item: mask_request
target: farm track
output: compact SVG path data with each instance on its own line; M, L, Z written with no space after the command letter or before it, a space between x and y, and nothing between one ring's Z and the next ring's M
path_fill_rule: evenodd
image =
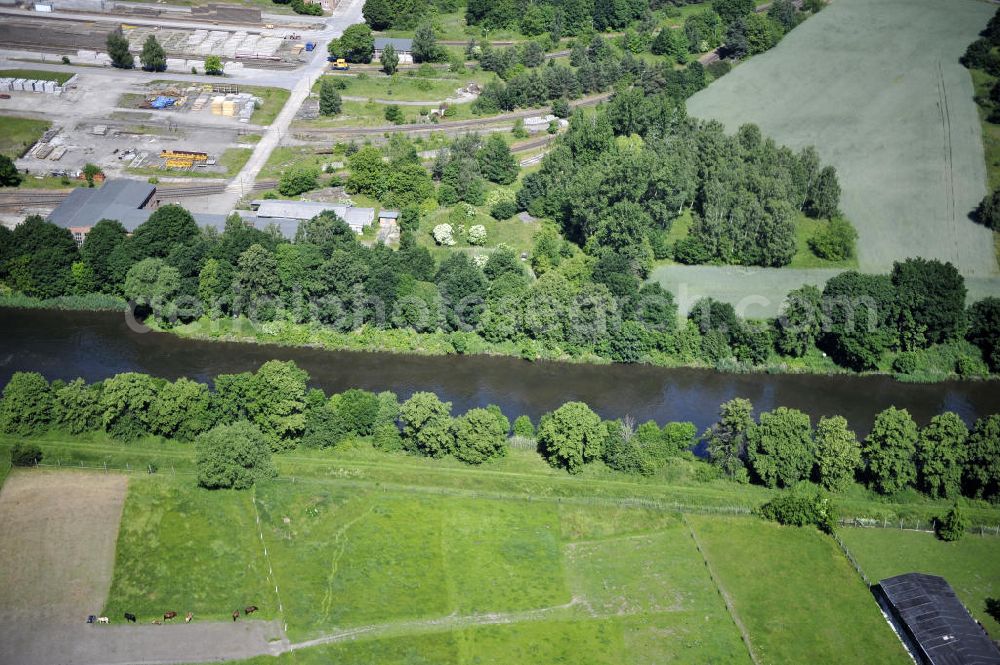
M605 614L589 611L585 600L575 597L571 601L562 605L512 612L501 612L461 615L455 614L434 618L389 622L360 626L335 632L306 641L285 645L283 651L292 651L366 637L376 638L394 635L406 635L445 631L476 626L544 621L556 617L568 618L573 616L573 609L583 608L587 617L596 619L622 616L622 613Z

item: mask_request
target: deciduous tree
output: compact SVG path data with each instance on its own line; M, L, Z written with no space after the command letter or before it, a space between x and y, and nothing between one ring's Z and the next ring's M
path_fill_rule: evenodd
M15 372L4 388L0 402L0 432L25 436L38 434L46 430L52 422L54 402L49 384L42 375L36 372Z
M790 408L779 407L773 411L762 413L759 418L759 423L750 425L747 429L747 455L750 467L756 477L768 487L789 487L810 475L815 457L810 420L807 414Z
M305 427L305 407L306 383L309 377L308 373L296 366L294 362L273 360L265 363L254 375L251 381L246 410L251 420L267 438L273 451L278 452L286 451L294 448Z
M946 412L932 418L929 424L921 430L916 445L915 459L917 469L918 487L933 498L947 498L956 496L960 490L963 465L969 433L961 418L953 412Z
M332 116L339 115L342 109L342 100L341 96L335 87L332 80L328 77L324 77L321 83L319 97L319 106L320 114L326 116Z
M403 426L404 444L409 450L433 457L440 457L451 452L455 444L450 402L442 402L433 392L416 392L400 406L400 420Z
M149 375L137 373L122 373L114 376L104 382L101 394L102 422L104 429L113 437L126 442L132 441L150 433L149 408L156 398L158 389L157 382Z
M254 425L244 420L235 423L220 425L199 436L196 442L198 478L199 485L209 489L248 489L259 481L277 477L277 471L271 459L271 450L268 438Z
M454 420L455 441L454 452L455 457L461 461L471 464L479 464L503 456L505 451L506 430L500 420L493 411L481 408L474 408Z
M892 494L914 483L916 479L915 448L918 437L917 427L907 410L890 407L876 416L872 430L863 443L862 450L866 481L870 488L882 494Z
M963 473L963 483L966 493L970 496L994 501L1000 498L1000 415L995 414L977 420L969 437Z
M584 463L600 457L603 452L603 441L606 434L601 418L582 402L568 402L554 411L543 416L538 427L537 437L540 449L550 464L555 467L565 468L571 473L579 473Z
M817 479L825 489L836 492L845 491L854 479L856 473L861 465L861 448L854 431L849 429L847 420L840 416L820 418L815 433Z
M710 462L720 467L729 477L746 478L745 462L746 458L747 432L753 422L752 413L753 407L748 399L736 398L721 405L719 421L712 426L705 434Z
M399 63L399 57L391 43L387 44L383 49L380 58L380 62L383 72L390 76L394 75L397 71Z

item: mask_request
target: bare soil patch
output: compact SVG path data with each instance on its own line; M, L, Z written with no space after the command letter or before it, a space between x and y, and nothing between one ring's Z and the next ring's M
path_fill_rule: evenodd
M103 605L111 580L118 529L127 487L127 477L119 475L79 472L26 470L11 472L0 493L0 621L29 618L84 621L88 614L97 613Z

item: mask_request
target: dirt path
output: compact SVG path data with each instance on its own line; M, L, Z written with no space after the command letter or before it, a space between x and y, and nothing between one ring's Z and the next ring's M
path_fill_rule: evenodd
M572 612L575 608L585 606L579 599L575 598L568 603L562 605L508 613L489 613L466 615L454 614L436 618L391 622L361 626L336 632L314 639L288 645L287 652L333 643L352 640L361 637L382 637L396 635L445 631L474 626L517 623L548 620Z

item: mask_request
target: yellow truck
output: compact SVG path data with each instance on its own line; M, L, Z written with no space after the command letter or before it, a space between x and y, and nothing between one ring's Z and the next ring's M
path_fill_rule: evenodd
M346 60L342 58L335 58L331 57L327 59L332 63L331 69L337 71L347 71L350 67Z

